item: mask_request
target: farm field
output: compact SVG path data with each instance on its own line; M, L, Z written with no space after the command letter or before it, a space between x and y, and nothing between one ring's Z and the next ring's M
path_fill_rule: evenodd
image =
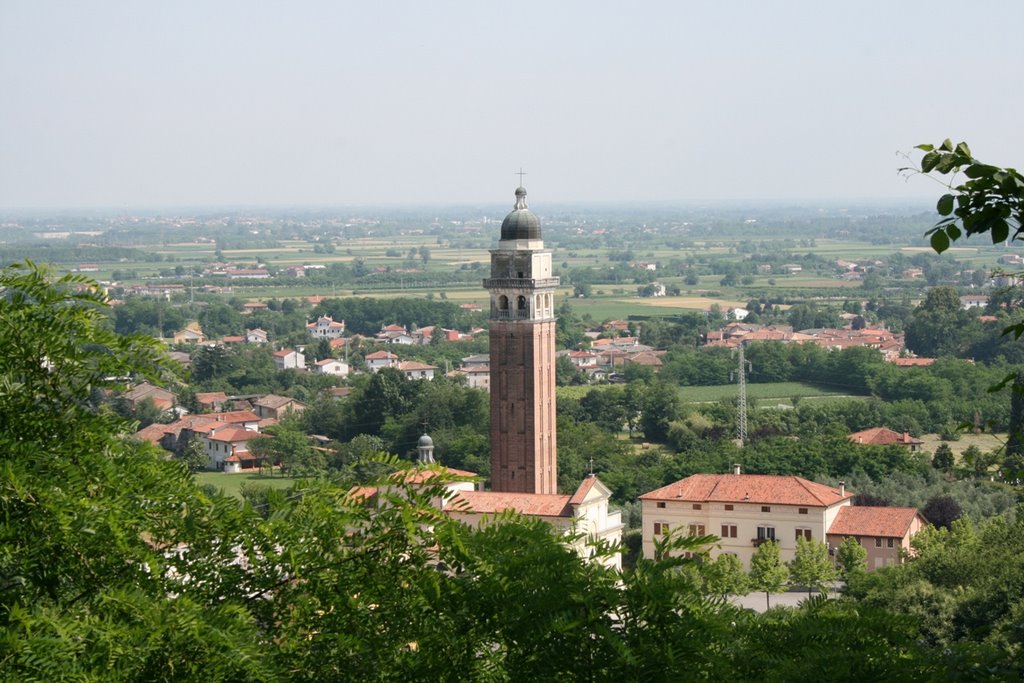
M960 439L956 441L942 441L937 434L926 434L919 437L923 442L922 450L934 453L937 447L942 443L946 443L950 448L959 461L961 453L971 446L976 446L983 452L988 452L1004 447L1007 434L980 433L982 434L962 434Z
M282 475L269 475L257 473L247 473L231 474L209 471L211 472L198 472L193 475L196 482L199 486L210 485L220 488L226 494L241 498L241 487L243 483L257 484L263 486L269 486L273 488L284 489L291 487L298 480Z
M843 392L830 390L798 382L780 382L776 383L748 383L746 388L748 400L790 402L792 398L809 398L813 399L830 398L867 398L859 396L852 396ZM734 399L737 395L737 385L733 384L722 385L681 387L680 391L683 401L694 403L714 402L726 399Z
M867 399L867 397L851 395L797 382L779 382L777 383L747 384L747 394L749 399L788 402L793 398L806 399L835 399L840 398ZM734 384L704 386L680 387L680 394L683 401L689 403L701 403L714 402L726 399L735 399L738 387ZM624 385L604 384L600 385L592 385L557 387L557 398L580 399L590 390Z

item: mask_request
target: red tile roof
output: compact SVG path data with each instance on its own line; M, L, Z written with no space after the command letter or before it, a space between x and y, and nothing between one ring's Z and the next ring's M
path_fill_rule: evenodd
M258 422L260 418L255 413L250 410L238 410L234 411L228 411L216 413L209 413L201 417L211 418L220 422L231 423Z
M227 400L227 396L225 392L198 392L195 396L197 401L200 403L205 403L222 402Z
M416 467L398 471L392 474L390 478L410 484L420 484L442 475L446 475L461 478L475 478L479 476L477 473L467 471L443 466L436 466L430 468Z
M154 423L136 432L133 436L137 439L149 442L158 446L160 442L168 432L167 425L159 423Z
M583 480L569 501L569 505L581 505L586 496L598 481L597 477L591 474Z
M814 507L827 507L852 497L852 493L847 491L841 495L838 489L794 476L731 474L697 474L639 496L641 500L716 502L791 505Z
M848 435L848 439L853 442L868 445L890 445L894 444L907 445L923 444L923 441L912 437L906 432L900 433L884 427L870 429Z
M933 364L937 360L934 358L895 358L891 361L895 365L903 367L918 366L928 366Z
M916 508L847 506L841 508L827 533L833 535L889 537L904 538L910 529L912 523L919 513Z
M564 495L474 491L470 492L463 491L457 494L447 502L444 508L444 512L455 512L495 514L510 510L516 511L525 515L545 517L570 517L572 513L569 496Z
M257 437L266 437L268 436L255 431L237 428L222 429L207 438L214 441L234 443L239 442L244 442Z

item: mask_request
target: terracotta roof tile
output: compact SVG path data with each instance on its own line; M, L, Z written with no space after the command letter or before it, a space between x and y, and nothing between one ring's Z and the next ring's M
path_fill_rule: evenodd
M236 428L230 428L221 430L208 437L208 438L214 441L235 443L236 442L244 442L257 437L264 438L268 436L255 431Z
M877 427L848 435L849 440L856 443L868 445L890 445L895 444L906 445L921 444L924 442L911 436L907 433L900 433L884 427Z
M569 505L581 505L589 492L599 480L592 473L583 480L569 501Z
M827 533L836 535L890 537L901 538L905 537L913 521L919 514L916 508L847 506L841 508Z
M461 478L475 478L479 476L477 473L467 471L443 466L435 466L431 467L416 467L398 471L392 474L391 478L397 481L402 480L406 483L411 484L417 484L424 483L432 479L441 475L446 475Z
M680 500L691 501L793 505L813 507L827 507L852 497L852 493L848 491L841 495L837 488L813 482L794 476L731 474L697 474L639 496L641 500Z
M447 502L444 508L444 512L457 512L495 514L511 510L527 515L545 517L571 517L572 509L569 503L571 497L564 495L477 491L467 492L463 491L457 494Z

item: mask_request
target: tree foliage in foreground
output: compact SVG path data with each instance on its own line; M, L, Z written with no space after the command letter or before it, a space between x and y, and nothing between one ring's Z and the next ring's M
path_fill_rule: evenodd
M105 332L98 316L104 300L88 281L50 276L32 266L0 272L0 507L0 674L8 681L288 681L751 680L841 679L854 673L869 680L1008 677L1018 664L997 649L970 644L939 650L918 643L915 617L892 618L883 608L828 602L760 617L705 595L699 559L639 560L634 571L623 574L580 559L544 522L507 516L473 529L440 514L430 500L442 492L436 487L414 488L391 476L383 479L374 500L319 479L305 483L275 500L269 511L199 491L183 463L162 458L125 436L132 432L121 418L90 406L92 391L141 368L158 377L158 350L144 338L119 338ZM682 539L673 550L689 552L710 539ZM999 601L1008 593L993 591L976 597ZM380 458L380 465L395 470L398 458ZM594 547L598 555L615 549Z

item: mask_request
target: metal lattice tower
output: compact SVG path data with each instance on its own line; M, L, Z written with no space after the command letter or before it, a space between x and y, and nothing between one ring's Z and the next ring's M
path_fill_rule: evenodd
M738 382L737 413L737 438L743 446L747 439L747 411L746 382L745 377L746 373L751 367L744 357L744 346L741 342L737 348L738 358L738 367L735 374Z

